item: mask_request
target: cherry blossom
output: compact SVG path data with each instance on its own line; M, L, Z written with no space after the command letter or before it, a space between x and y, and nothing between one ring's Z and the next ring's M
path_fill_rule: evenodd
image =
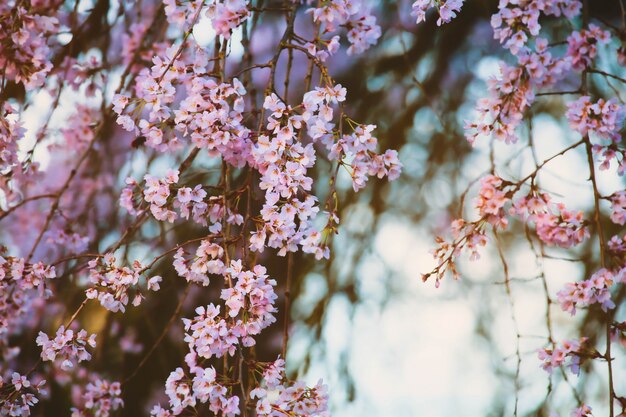
M570 415L572 417L588 417L592 416L592 411L591 407L585 404L582 404L581 406L574 409Z
M120 397L121 393L121 386L119 382L112 382L102 379L96 379L85 386L80 399L80 404L71 409L71 417L85 417L93 415L103 417L109 417L116 410L123 406L123 401Z
M610 217L613 222L620 225L624 225L626 222L626 190L623 190L612 194L609 198L611 205L611 215Z
M247 347L255 345L254 336L274 322L276 309L273 304L277 297L273 288L277 281L268 278L264 267L257 265L250 271L244 270L240 260L232 260L228 268L223 271L224 277L232 286L221 291L221 299L225 301L225 306L227 319L219 317L220 307L211 304L206 307L197 307L195 311L197 315L192 319L183 319L186 333L185 340L188 344L191 351L203 358L220 357L228 354L232 356L239 344Z
M91 260L88 264L90 270L89 275L89 279L91 286L85 291L87 299L97 299L103 307L112 312L125 312L129 299L134 306L138 306L142 301L143 297L138 285L140 275L146 270L144 266L136 260L131 268L125 267L120 267L115 265L116 259L111 252L101 257ZM153 291L159 290L158 279L150 284L148 288Z
M366 3L362 0L330 0L330 1L322 3L317 7L309 9L308 12L312 14L314 22L323 24L323 34L335 34L342 26L347 29L347 38L351 45L347 51L349 55L360 54L376 43L381 34L381 29L376 23L376 17L368 12L366 8Z
M37 344L42 347L41 358L45 361L54 361L58 358L62 359L61 369L66 370L72 369L76 364L73 362L90 361L91 355L87 350L87 345L94 349L96 345L96 335L92 334L88 336L87 332L83 329L76 333L72 330L61 326L57 331L54 338L50 339L47 334L40 332L36 340Z
M52 39L59 29L59 21L55 14L62 3L53 1L48 4L43 3L32 7L25 8L21 3L14 0L10 0L0 5L0 19L3 23L0 33L0 65L3 69L3 74L10 80L23 84L30 89L44 85L46 75L50 72L52 68L50 44Z
M542 362L542 368L546 371L550 373L556 368L563 366L567 366L573 374L578 375L580 371L581 359L584 358L583 353L584 344L588 341L585 337L579 340L573 339L574 340L565 341L551 349L548 348L539 350L538 355L539 358Z
M568 45L567 56L571 58L572 66L577 70L583 70L590 66L597 53L597 44L607 44L610 38L610 33L591 23L588 28L580 31L574 32L567 39Z
M620 139L619 131L621 130L626 113L624 111L623 107L614 100L607 101L600 99L593 104L589 96L582 96L577 100L569 104L566 115L572 128L583 135L593 134L601 138L616 141Z
M418 24L426 19L426 12L432 8L437 8L439 15L437 22L439 26L444 23L448 23L456 17L456 13L460 11L463 5L464 0L446 0L442 1L436 0L417 0L412 5L412 15L416 16Z
M291 382L287 380L284 374L284 360L280 359L265 365L262 373L263 381L261 385L250 392L250 398L256 401L256 413L260 416L276 416L276 410L289 415L303 417L324 417L329 416L327 387L320 381L313 387L307 387L302 381Z
M8 375L0 376L0 392L2 392L0 399L0 414L13 417L21 417L31 415L31 407L34 407L39 401L40 397L47 395L47 391L43 388L46 381L30 379L25 375L20 375L17 371Z
M576 312L576 307L585 307L596 303L600 304L604 311L615 308L615 305L611 298L610 290L617 279L612 272L606 269L602 269L595 273L587 280L580 282L566 284L564 288L558 292L557 296L562 309L569 312L573 316Z
M491 19L491 24L494 29L494 36L508 49L514 54L524 50L529 38L538 36L541 29L539 22L541 14L558 17L562 16L571 19L579 14L582 8L582 3L577 0L560 0L556 1L544 0L503 0L499 2L499 9L498 13L494 14Z

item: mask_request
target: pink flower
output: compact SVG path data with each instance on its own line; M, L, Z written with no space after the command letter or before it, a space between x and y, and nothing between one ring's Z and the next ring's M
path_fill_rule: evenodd
M86 330L81 330L76 334L71 330L61 326L57 331L55 338L51 339L44 333L40 331L36 341L37 345L42 347L41 359L45 361L55 361L58 357L62 359L61 369L66 370L73 368L76 362L87 361L91 359L91 355L86 349L87 345L95 349L96 344L95 339L96 335L92 334L88 338Z
M581 71L590 66L597 53L597 44L607 44L610 40L610 33L591 23L588 28L580 31L574 32L567 38L568 45L567 56L571 58L572 64L575 69Z
M581 406L574 409L570 415L572 417L588 417L592 416L592 408L584 404L581 404Z
M610 271L606 269L602 269L591 276L588 280L577 283L569 283L561 290L557 294L558 300L563 310L568 312L573 316L576 312L576 307L585 307L596 303L600 304L604 311L615 308L615 305L611 299L611 295L610 290L616 280L614 274Z
M609 198L611 205L611 213L610 217L612 222L623 226L626 222L626 190L622 190L612 194Z
M592 103L589 96L582 96L577 100L569 104L566 115L572 128L583 135L594 134L601 138L617 141L621 138L619 132L622 128L626 113L621 105L617 104L615 100L608 100L600 99L596 102Z
M563 366L568 366L572 372L577 375L580 371L580 364L581 360L580 356L582 346L586 343L587 339L585 337L578 340L571 340L563 342L560 346L556 345L553 349L540 349L538 352L538 356L542 363L542 368L550 373L556 368Z
M417 22L418 24L426 19L426 12L433 7L437 7L439 15L436 25L440 26L444 23L449 23L452 19L456 17L456 13L460 11L463 5L464 0L446 0L442 1L438 0L417 0L412 5L412 10L411 14L417 17Z

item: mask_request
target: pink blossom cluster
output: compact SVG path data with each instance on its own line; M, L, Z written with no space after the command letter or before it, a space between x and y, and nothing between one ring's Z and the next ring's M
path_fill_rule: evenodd
M222 290L221 299L225 301L225 318L219 317L220 307L211 304L206 307L198 307L195 311L197 315L192 319L183 319L186 334L185 339L191 351L203 358L220 357L228 353L232 356L239 344L247 347L255 345L253 337L275 321L274 314L276 310L274 302L277 297L274 291L276 281L268 278L265 267L256 264L252 270L244 270L240 260L233 260L224 271L224 277L230 287Z
M260 136L252 151L252 156L256 167L261 174L260 188L265 191L265 202L261 212L263 223L251 237L250 246L252 250L263 251L266 246L280 249L280 255L297 250L299 243L307 251L312 252L316 250L316 242L311 242L310 236L316 236L316 232L311 223L319 210L316 197L310 194L313 182L306 171L314 165L316 158L315 151L312 143L305 145L298 139L299 131L304 127L303 119L312 118L313 114L303 115L295 113L290 106L286 106L275 94L265 98L264 108L272 113L267 118L267 129L271 134ZM328 99L336 103L342 99L341 92L338 98L334 95L336 90L327 89L332 92ZM332 108L328 107L329 113L332 119ZM324 124L323 129L332 128ZM318 135L313 131L308 134Z
M563 203L551 203L549 194L532 191L527 195L519 198L515 200L510 210L511 214L515 215L527 222L533 222L538 236L543 242L549 245L567 248L577 245L589 237L589 231L583 218L583 212L579 211L567 210Z
M538 38L535 45L536 51L526 49L518 54L518 66L510 66L503 63L500 67L500 76L488 80L489 97L478 100L476 110L478 112L477 121L467 121L465 125L466 137L472 145L479 136L491 136L506 143L515 143L518 139L516 131L522 120L525 112L535 101L535 90L552 85L562 78L569 68L568 60L553 57L548 50L547 40Z
M554 85L563 78L571 69L571 65L568 57L557 57L552 54L549 49L550 47L547 39L543 38L535 38L535 50L528 48L522 51L517 54L518 66L523 69L523 77L528 77L534 89L543 89Z
M233 30L241 25L249 16L248 3L250 2L243 0L229 0L221 1L217 0L208 4L206 15L211 21L214 29L218 35L222 35L226 39L228 39Z
M347 29L347 38L351 45L348 49L347 55L360 54L367 50L370 46L375 45L381 34L380 26L376 24L376 17L368 12L365 1L361 0L331 0L319 3L317 7L313 7L307 11L313 15L313 21L322 25L322 34L333 34L339 31L341 27ZM309 4L314 1L308 0Z
M151 73L141 72L139 83L141 87L139 97L129 115L122 112L132 103L127 96L119 95L114 98L115 110L119 115L117 122L129 131L139 130L147 145L161 151L173 151L181 147L181 139L187 139L197 147L208 150L210 155L216 156L221 155L231 164L241 167L248 162L251 143L249 138L250 132L243 124L244 98L246 91L236 77L232 84L224 83L217 83L211 78L206 77L207 56L201 49L196 52L189 74L184 59L174 59L175 50L169 49L167 62L155 57ZM174 84L185 84L186 96L180 103L178 109L172 109L168 105L173 102L176 90ZM150 110L147 120L141 117L141 111Z
M310 235L316 235L311 222L319 210L316 204L317 198L309 193L312 188L313 181L307 174L307 170L312 167L316 159L314 146L310 143L305 146L298 140L298 130L302 129L304 116L293 114L291 107L286 106L275 94L265 98L264 108L272 112L268 117L267 128L272 134L260 136L252 151L253 163L261 174L260 188L265 191L265 203L261 211L263 223L252 236L250 246L252 250L263 251L265 245L280 249L280 254L284 255L288 251L295 251L299 243L309 251L314 251L315 243L308 245ZM302 198L298 194L302 191L306 192ZM328 108L332 118L332 108ZM296 216L300 220L297 226Z
M549 50L549 45L546 39L538 37L540 30L539 19L541 15L572 18L580 13L582 3L577 0L549 1L543 0L524 0L518 1L504 0L499 3L499 12L492 16L491 22L495 36L519 60L516 66L501 64L500 76L488 81L489 97L478 100L476 108L478 115L476 121L467 121L465 127L467 140L473 144L478 136L492 136L507 143L513 143L518 140L516 130L523 118L526 111L535 101L535 93L537 89L551 86L564 77L571 68L571 57L567 56L563 58L553 57ZM535 37L534 49L528 46L529 37Z
M515 131L523 119L524 111L534 102L534 94L528 82L523 76L523 69L515 67L511 67L504 64L501 67L501 77L489 80L490 97L478 100L476 108L478 114L477 121L467 121L465 125L466 138L472 145L479 136L492 136L506 143L515 143L518 139Z
M622 140L619 133L622 128L626 112L623 106L619 104L613 99L608 100L600 99L596 102L592 102L590 96L582 96L575 101L568 104L568 111L565 113L571 127L582 135L594 134L601 138L616 141Z
M331 147L330 158L339 160L345 163L349 163L353 185L353 189L357 191L365 187L368 176L375 176L379 178L387 177L390 181L399 177L402 164L399 161L397 151L393 150L388 150L382 155L374 153L378 142L376 138L372 136L371 132L375 129L376 125L358 125L350 135L344 135L342 139L337 140Z
M74 91L80 91L83 87L85 97L94 97L98 91L101 91L104 81L104 76L100 70L102 68L102 64L97 56L93 55L88 55L80 58L66 57L59 70L65 72L64 77L67 81ZM83 104L78 107L84 107ZM93 116L92 120L97 118Z
M608 251L612 256L616 257L622 265L626 265L626 234L621 239L618 235L614 235L607 243Z
M93 381L88 383L80 399L80 404L75 407L71 408L71 417L109 417L117 410L124 405L121 395L121 384L118 382L110 382L104 379L97 378Z
M223 259L224 252L223 247L207 239L202 241L196 251L193 259L184 259L185 252L183 248L179 248L174 257L174 267L179 276L183 277L189 282L194 282L208 287L210 280L209 275L222 275L225 269L225 265Z
M537 236L546 244L565 248L576 246L590 236L582 211L567 210L562 203L551 203L549 194L536 192L534 185L529 194L513 199L512 196L519 190L521 183L515 184L491 174L481 179L479 194L475 201L475 207L479 213L479 219L471 222L461 219L454 220L451 224L452 242L437 236L436 241L437 247L431 252L437 261L437 266L429 273L421 275L424 282L432 275L436 275L436 286L448 271L456 278L460 277L454 260L464 252L468 252L472 261L480 258L479 249L487 244L488 240L485 229L485 224L489 224L497 228L505 229L509 221L508 216L516 216L525 223L534 223ZM507 210L505 206L512 201L512 205Z
M146 268L137 261L135 261L132 268L115 266L116 259L111 252L105 255L92 260L88 262L89 272L89 281L92 286L85 291L87 299L97 299L103 307L112 312L124 312L129 301L129 297L132 296L132 304L137 307L142 301L144 297L138 288L139 278ZM159 289L160 276L150 278L148 282L148 289L154 291Z
M42 1L27 8L20 1L8 0L0 4L0 46L0 67L4 78L22 84L27 88L41 87L45 82L45 78L52 69L50 42L59 29L58 10L63 2L58 0L52 0Z
M541 15L560 17L561 16L571 19L580 14L582 3L578 0L500 0L498 8L498 13L494 14L491 19L491 24L494 30L494 36L508 49L515 55L519 52L524 50L530 37L536 37L539 33L541 29L539 22Z
M163 180L147 174L144 178L146 184L143 192L144 200L150 204L150 211L155 218L160 221L167 221L171 223L176 219L176 213L173 211L165 208L168 198L170 195L170 186L178 182L178 171L169 169Z
M321 62L326 62L330 56L334 55L338 51L340 47L340 35L333 35L329 40L319 39L317 43L307 42L305 45L308 53L316 58Z
M23 137L25 130L19 120L19 116L15 108L7 102L4 102L0 111L0 171L4 171L18 163L17 150L18 152L18 141ZM0 190L4 190L6 186L0 186ZM5 181L6 180L2 179L0 185Z
M612 222L616 224L623 225L626 223L626 190L622 190L614 193L608 198L611 204L611 213L610 217Z
M249 17L250 13L248 9L248 1L242 0L192 0L186 1L164 0L165 8L165 12L170 23L178 27L187 29L187 27L197 22L199 14L203 12L210 20L213 28L217 34L222 36L226 39L230 38L232 31L244 22Z
M353 128L351 135L345 134L336 141L333 119L333 106L345 101L346 89L339 85L322 88L318 87L314 90L306 93L303 99L304 112L301 116L306 123L308 133L311 138L324 144L329 151L329 159L337 160L349 166L353 184L353 189L357 191L365 186L368 176L376 176L380 178L387 176L390 181L398 178L402 167L396 151L390 149L381 155L375 152L378 146L378 139L371 135L376 125L363 125L348 121Z
M203 78L194 78L187 86L187 96L180 104L180 108L174 111L175 115L174 121L176 130L182 133L182 137L188 137L195 146L202 149L207 149L212 156L222 156L226 161L235 166L242 167L250 160L250 149L251 145L249 129L243 125L244 99L246 91L242 84L235 78L231 84L225 83L216 83L213 79Z
M137 181L130 177L126 179L127 186L122 192L120 199L120 205L126 209L131 215L140 216L149 206L149 211L156 220L174 223L178 218L191 219L198 224L209 225L209 232L216 233L221 230L224 213L227 213L226 220L228 224L240 225L243 221L243 217L232 209L228 208L224 210L224 199L217 196L207 196L207 193L200 184L192 188L178 185L179 177L179 171L170 169L162 179L149 174L144 176L145 185L140 185ZM149 203L147 208L144 202Z
M616 275L608 269L603 268L596 272L586 281L567 283L564 288L557 293L558 300L562 309L568 312L572 315L575 315L577 307L586 307L595 304L600 304L602 309L606 312L607 310L615 308L615 305L611 298L611 288L616 281L621 281L625 278L623 273Z
M158 405L152 409L151 415L155 417L168 417L181 414L185 409L195 407L200 404L209 403L209 408L213 413L230 417L240 414L239 403L239 397L235 395L229 395L229 389L217 381L217 375L214 367L204 368L197 365L191 353L186 359L193 376L188 376L182 368L178 368L169 375L166 382L166 394L169 398L170 411Z
M580 369L583 346L588 340L584 337L578 340L574 339L557 344L553 349L546 348L538 350L538 358L542 363L541 367L546 371L550 373L555 369L563 366L567 366L573 374L579 375Z
M613 160L615 160L617 164L617 171L618 175L623 176L626 172L626 149L619 148L615 142L608 145L593 144L592 148L594 155L599 156L601 162L599 166L599 170L608 170L610 167Z
M463 219L456 219L451 224L451 228L453 239L454 240L450 241L438 236L434 239L437 247L430 252L437 261L437 266L429 273L422 274L422 281L427 281L433 274L435 277L435 286L439 287L441 281L449 272L455 280L460 277L455 260L460 256L462 252L467 252L470 256L470 260L476 260L480 258L479 248L486 246L488 239L484 227L485 221L468 222Z
M580 406L571 411L570 417L592 417L592 408L589 406L585 404L581 404Z
M128 66L131 63L136 52L141 54L140 50L141 42L147 31L148 27L144 22L138 22L130 25L128 32L122 35L122 50L121 54L123 58L123 63ZM142 58L152 59L144 51Z
M300 381L290 384L285 377L284 370L284 360L280 358L266 366L262 373L263 380L261 385L250 392L251 399L256 400L256 412L257 416L279 417L285 415L296 417L326 417L330 416L327 403L328 399L327 386L320 381L313 387L308 387Z
M54 362L58 358L62 360L61 369L68 370L74 368L75 364L84 361L90 361L91 355L87 350L87 345L95 349L96 343L96 334L87 335L86 330L82 329L76 333L71 329L67 329L62 325L57 331L54 338L50 339L46 333L40 331L36 341L37 345L42 347L41 359L45 361L50 361Z
M63 141L59 144L52 144L50 148L62 150L64 148L68 148L76 150L84 149L94 139L94 132L93 125L98 116L97 115L95 109L87 105L78 104L74 113L68 118L66 126L61 128L60 131L63 136Z
M301 113L286 104L275 94L266 97L263 107L271 112L267 119L267 129L270 133L259 137L252 151L254 165L262 175L260 186L266 193L264 206L261 212L264 227L258 229L251 239L251 249L261 251L265 245L279 249L280 256L297 249L297 245L301 245L304 252L315 254L317 259L328 256L328 249L321 240L321 234L311 226L318 211L317 198L310 193L313 179L307 175L307 170L312 167L316 159L313 143L304 145L299 139L304 130L314 141L323 143L329 152L329 158L337 161L349 170L355 191L362 188L367 180L367 175L387 176L391 180L399 176L401 165L397 158L397 153L389 151L383 155L376 154L377 140L370 134L374 127L355 126L352 135L345 135L337 140L337 132L335 128L333 107L345 100L346 90L340 85L334 86L318 87L304 95Z
M418 24L426 20L426 12L432 8L436 8L438 12L439 16L437 21L437 25L440 26L444 23L448 23L456 17L456 13L460 11L465 0L417 0L412 5L412 10L411 15L416 16Z
M479 197L476 197L475 206L479 211L480 216L495 227L506 228L508 220L503 206L511 199L503 189L504 184L502 179L493 175L482 178L480 182L481 186L479 193Z
M43 388L45 384L45 380L40 380L37 382L28 379L27 375L20 375L17 371L5 376L0 376L0 416L21 417L29 416L31 412L31 407L35 406L39 401L39 397L43 397L47 395L47 391Z
M589 67L597 54L597 48L599 44L605 44L609 42L610 38L610 33L591 23L587 29L573 32L567 39L568 44L567 55L571 60L572 65L574 69L581 71Z
M0 355L7 360L19 353L19 348L11 347L9 338L14 333L19 333L25 319L34 305L51 296L51 291L48 284L49 280L56 278L56 272L54 266L48 266L40 262L30 263L23 258L4 256L0 251Z

